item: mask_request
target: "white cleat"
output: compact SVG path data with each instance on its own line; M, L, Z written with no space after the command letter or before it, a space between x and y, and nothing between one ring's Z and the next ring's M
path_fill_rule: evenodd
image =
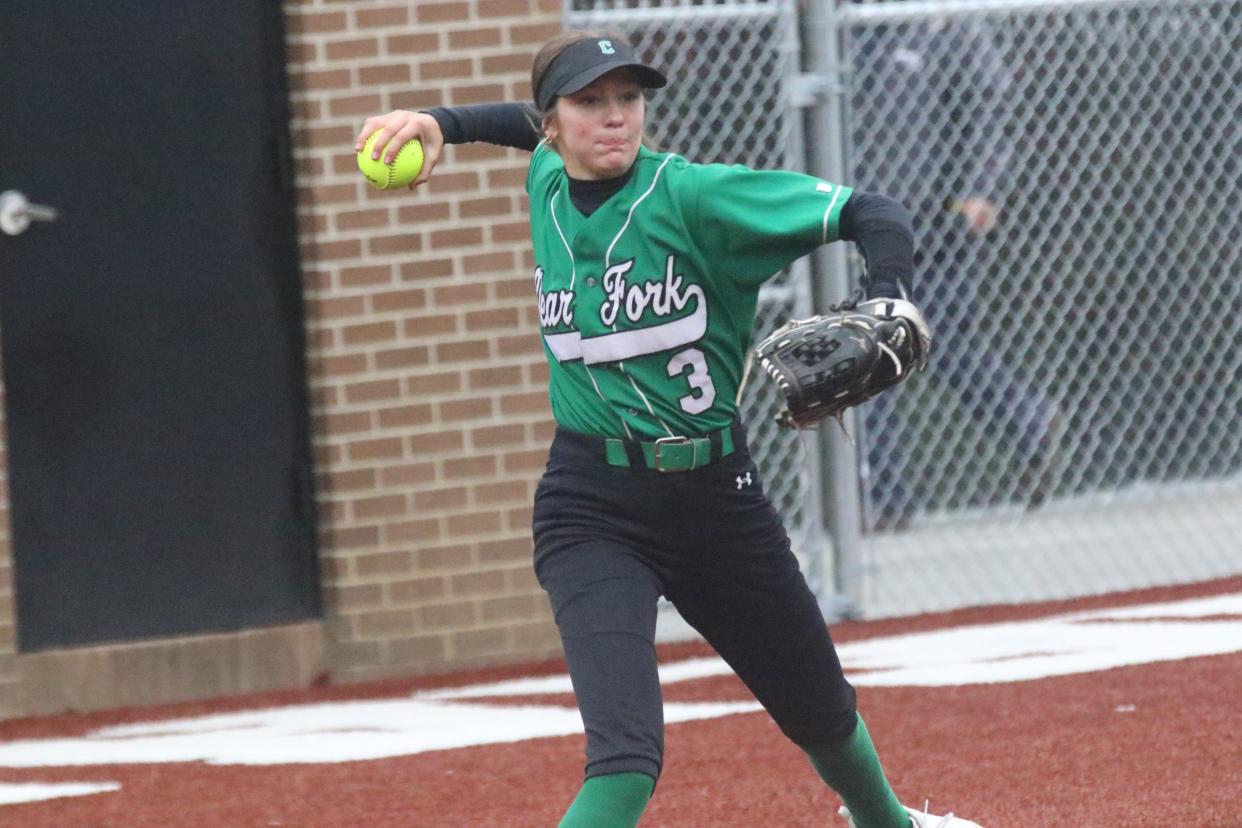
M911 819L911 828L981 828L983 827L972 821L957 817L951 812L943 816L939 816L928 813L928 804L926 801L924 808L921 812L904 806ZM857 828L847 807L843 806L838 810L838 815L845 819L849 828Z

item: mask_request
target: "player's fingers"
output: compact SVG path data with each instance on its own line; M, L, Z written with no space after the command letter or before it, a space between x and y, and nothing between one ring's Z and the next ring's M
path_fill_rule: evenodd
M423 183L428 179L443 154L444 146L443 135L437 123L432 118L428 117L420 125L419 138L421 142L424 159L424 166L418 178L414 183L415 185Z
M429 180L442 155L443 145L425 136L420 138L423 154L423 163L419 174L410 185L410 189L414 189Z
M412 113L399 110L384 115L369 118L363 128L364 134L359 136L360 143L356 145L359 150L370 135L377 134L371 153L373 159L379 159L382 151L389 146L395 135L409 124ZM397 144L390 149L394 157L401 144ZM392 162L390 157L387 162Z
M438 154L432 156L425 153L423 166L417 178L409 185L411 190L426 182L430 178L435 166L439 159Z
M365 121L356 139L355 146L355 151L361 151L366 141L383 123L383 118L380 116L372 116Z
M371 155L372 159L379 159L385 149L390 143L395 132L390 125L386 125L377 130L375 139L372 145ZM388 159L389 164L392 159Z
M419 183L425 182L431 175L433 171L443 156L444 146L443 135L433 121L432 128L425 131L421 138L424 161L424 165L419 177Z
M416 136L417 129L410 123L404 123L392 136L387 146L387 150L385 154L385 163L393 163L398 153L403 146Z

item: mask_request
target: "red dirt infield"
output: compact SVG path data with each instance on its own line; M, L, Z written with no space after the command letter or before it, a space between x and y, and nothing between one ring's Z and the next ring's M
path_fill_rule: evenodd
M933 812L956 811L988 828L1163 826L1242 828L1242 651L1017 681L955 686L859 686L860 705L894 787L908 805L930 798ZM582 735L567 735L348 762L250 765L176 761L129 763L37 766L10 759L0 769L0 787L7 783L119 783L120 790L0 806L0 826L118 828L236 826L498 828L553 827L580 782ZM834 814L839 801L762 711L668 725L665 770L642 826L781 828L842 825ZM199 703L0 721L0 752L17 741L80 738L99 728L291 705L408 698L412 692L564 672L562 663L550 662L466 674L238 697ZM1053 603L973 609L931 616L832 625L840 645L919 631L1042 618L1065 613L1242 593L1242 577L1213 582ZM665 686L666 702L750 701L749 692L732 675L712 675ZM571 695L553 694L488 699L488 703L572 706ZM711 655L705 644L662 645L662 662ZM1195 617L1196 624L1237 624L1242 618L1228 613Z

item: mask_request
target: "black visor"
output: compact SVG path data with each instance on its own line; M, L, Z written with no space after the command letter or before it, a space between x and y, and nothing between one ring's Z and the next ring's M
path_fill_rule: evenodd
M572 94L586 87L605 74L616 69L627 67L633 69L640 84L645 88L660 88L666 85L667 79L661 72L639 61L632 48L618 41L603 39L578 41L568 47L553 61L536 92L536 105L542 113L550 107L557 96Z

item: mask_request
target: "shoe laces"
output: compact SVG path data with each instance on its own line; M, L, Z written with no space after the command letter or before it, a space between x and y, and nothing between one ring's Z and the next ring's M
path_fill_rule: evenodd
M919 816L914 828L951 828L951 824L955 817L954 812L949 812L942 817L938 817L939 821L933 826L929 820L933 817L929 813L929 800L925 800L924 810L921 816Z

